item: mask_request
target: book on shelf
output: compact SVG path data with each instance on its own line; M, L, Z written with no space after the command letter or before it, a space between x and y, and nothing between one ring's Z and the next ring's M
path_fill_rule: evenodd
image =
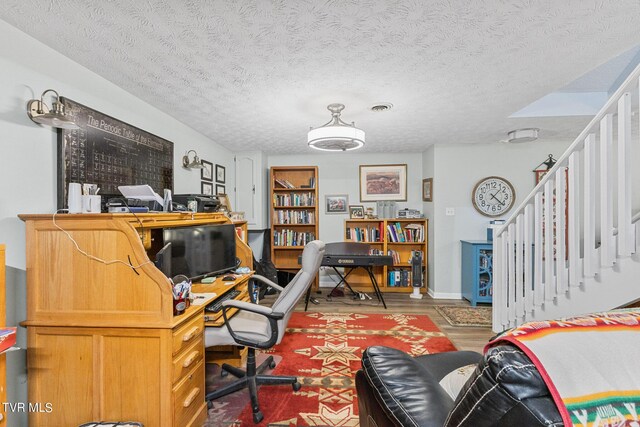
M295 187L292 183L285 179L281 179L275 178L274 180L276 185L281 187L282 188L295 188Z

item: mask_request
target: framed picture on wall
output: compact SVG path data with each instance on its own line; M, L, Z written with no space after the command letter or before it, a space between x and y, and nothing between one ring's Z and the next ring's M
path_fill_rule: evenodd
M349 207L349 214L351 219L364 219L364 206L360 205L352 205L350 206Z
M213 183L204 181L202 181L201 184L201 194L206 195L213 195Z
M224 166L217 164L215 165L216 181L217 182L223 184L226 182L226 170Z
M216 195L225 194L226 194L226 189L224 185L222 185L216 184Z
M203 167L201 170L201 179L207 181L212 181L213 179L213 165L212 163L205 160L201 160Z
M360 201L364 202L373 201L407 201L407 164L396 164L394 165L360 165L360 177Z
M426 178L428 179L423 179L422 184L422 195L423 201L432 202L433 200L433 178Z
M325 195L325 208L326 214L346 214L348 205L348 195Z

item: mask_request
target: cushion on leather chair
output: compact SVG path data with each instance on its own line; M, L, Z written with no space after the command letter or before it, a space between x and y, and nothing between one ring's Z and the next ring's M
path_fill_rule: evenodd
M442 427L450 410L453 406L453 401L426 369L411 356L400 350L379 346L373 346L366 349L363 354L362 361L363 370L368 380L377 390L379 398L383 400L382 406L388 409L392 418L401 426Z

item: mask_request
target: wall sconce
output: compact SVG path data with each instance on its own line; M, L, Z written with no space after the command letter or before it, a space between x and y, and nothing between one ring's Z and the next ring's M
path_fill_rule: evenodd
M28 101L27 106L27 113L31 120L37 123L63 129L79 129L79 127L71 118L66 115L64 105L59 100L59 95L54 89L47 89L42 94L40 100L34 99ZM44 102L44 95L49 92L55 93L55 101L52 102L52 107L50 110Z
M190 150L183 156L182 160L184 169L185 168L190 169L201 169L205 167L203 165L195 150ZM189 153L193 153L192 152L194 153L194 157L192 161L189 160Z

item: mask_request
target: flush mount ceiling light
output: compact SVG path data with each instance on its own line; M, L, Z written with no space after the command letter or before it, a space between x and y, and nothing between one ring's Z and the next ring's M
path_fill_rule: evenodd
M37 123L63 129L79 129L79 127L73 120L73 119L66 115L64 105L59 100L59 95L54 89L47 89L42 94L40 100L34 99L28 101L27 108L27 113L31 120ZM44 102L44 95L49 92L55 93L55 101L52 102L52 107L50 110Z
M327 123L317 128L312 128L308 133L308 145L312 148L324 151L346 151L353 150L363 147L365 140L365 132L358 128L356 128L354 123L348 124L340 119L341 112L345 107L343 104L335 103L327 106L332 115L332 119Z
M183 167L189 169L202 169L205 167L202 163L195 150L189 150L183 157L182 159L183 163ZM194 157L192 161L189 160L189 155L190 153L194 153Z
M508 132L508 137L506 141L510 143L522 143L534 141L538 139L539 128L526 128L522 129L519 129Z

